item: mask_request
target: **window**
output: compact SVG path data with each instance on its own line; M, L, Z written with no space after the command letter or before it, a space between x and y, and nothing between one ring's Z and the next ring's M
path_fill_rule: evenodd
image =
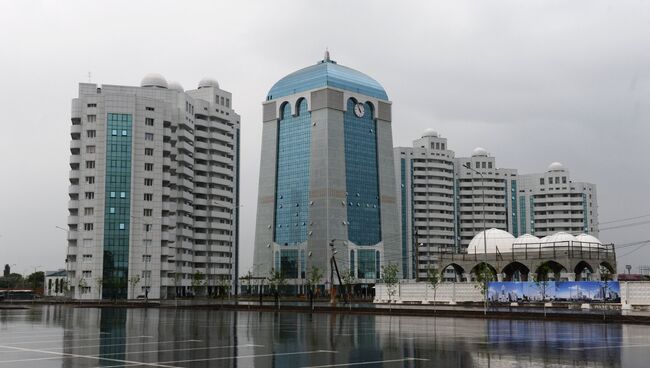
M226 107L230 107L230 99L228 98L226 98Z
M94 199L94 192L85 192L85 199Z
M142 257L142 261L146 263L152 262L151 261L151 255L143 255Z
M127 130L122 130L121 135L124 136L128 136L128 134Z
M148 271L142 271L142 277L146 279L151 277L151 271L147 270Z
M480 168L480 162L476 162L475 164L475 168Z
M91 154L95 153L96 147L93 145L89 145L87 146L86 147L86 153Z
M87 231L92 231L94 227L93 223L84 223L84 230Z
M84 215L89 216L95 215L94 214L94 208L92 207L88 207L84 208Z
M488 162L488 168L491 169L492 169L493 165L492 167L492 162Z
M95 182L95 177L93 176L86 176L85 179L86 184L94 184Z
M87 238L83 239L83 246L86 247L90 247L94 246L94 243L92 238Z
M87 107L90 108L96 108L97 106L97 104L95 103L91 103L87 104Z
M539 182L540 180L540 185L544 185L545 181L544 183L544 178L540 178Z
M96 131L94 130L87 130L87 137L90 138L95 138L96 136Z
M121 230L125 230L126 227L124 223L120 223L119 225L119 229Z
M116 196L116 192L112 191L111 191L109 195L110 195L110 198L115 198Z
M147 186L152 186L153 184L153 179L149 178L145 178L144 181L144 185Z
M93 254L84 254L82 259L83 259L84 262L88 262L92 261L93 256L91 255Z
M145 171L153 171L153 168L154 164L152 163L145 163L144 166Z
M484 170L487 166L486 167L486 162L482 162L482 165L481 165Z
M95 167L95 161L86 161L86 168L89 169L94 169Z
M220 104L223 105L225 104L224 97L220 97Z
M96 115L87 115L87 121L88 123L92 123L96 122Z
M84 278L88 278L92 277L92 271L83 271L82 274Z
M152 148L145 148L145 152L144 150L146 156L153 156L154 149Z
M147 232L151 231L152 227L152 225L150 224L145 224L144 227L144 231Z
M145 140L148 141L153 141L154 137L153 133L145 133Z
M154 107L145 107L146 111L154 111L155 110Z
M118 134L118 133L117 129L113 129L111 132L112 137L113 136L117 136Z
M143 216L149 217L153 216L153 209L144 209L143 212Z
M566 177L562 177L562 183L565 184L567 183L567 178Z
M144 196L144 201L152 201L153 199L153 194L151 193L145 193Z
M145 125L150 126L154 126L154 119L152 118L145 118Z
M126 192L120 192L120 198L126 198Z
M110 207L109 209L109 213L111 214L115 214L115 209L114 207Z

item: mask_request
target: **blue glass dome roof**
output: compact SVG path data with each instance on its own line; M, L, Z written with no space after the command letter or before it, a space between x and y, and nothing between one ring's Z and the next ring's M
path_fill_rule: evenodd
M267 95L267 100L275 99L297 93L326 86L345 90L362 94L384 100L388 100L387 94L383 88L377 81L366 75L356 70L340 65L329 59L329 54L326 53L325 59L314 65L299 70L284 77L274 84Z

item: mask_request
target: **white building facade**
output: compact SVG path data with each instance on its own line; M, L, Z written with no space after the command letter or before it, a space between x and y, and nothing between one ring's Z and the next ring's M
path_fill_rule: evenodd
M476 148L469 157L456 157L454 151L450 150L447 140L432 129L427 129L420 138L414 141L412 147L398 147L394 148L395 175L397 182L397 200L399 212L402 267L405 278L426 278L428 268L438 267L439 253L463 253L477 233L487 229L497 229L511 233L515 237L528 233L541 237L562 231L576 235L584 233L598 237L596 187L589 183L574 183L570 180L568 171L559 163L552 164L548 172L540 174L519 175L517 169L499 168L495 158L482 148ZM454 277L452 270L443 276Z
M80 83L79 96L72 101L72 111L67 263L70 294L79 299L171 298L191 294L209 294L236 284L238 251L239 161L240 118L232 108L232 96L211 79L203 79L196 90L185 91L178 83L168 82L161 76L153 74L145 77L139 87ZM192 279L200 279L199 287L192 283Z

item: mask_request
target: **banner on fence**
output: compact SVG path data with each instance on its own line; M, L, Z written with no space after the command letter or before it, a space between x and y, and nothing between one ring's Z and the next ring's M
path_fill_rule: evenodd
M488 286L488 297L491 302L511 302L544 301L603 302L620 302L620 286L618 281L564 281L560 282L550 281L544 282L490 282Z

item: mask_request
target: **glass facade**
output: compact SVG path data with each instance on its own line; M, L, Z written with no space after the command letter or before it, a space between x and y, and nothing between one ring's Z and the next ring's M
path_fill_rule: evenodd
M102 298L127 298L128 263L129 255L130 207L132 132L132 116L128 114L120 114L108 113L107 120L106 158L104 234L103 281Z
M381 241L381 231L379 197L376 124L373 118L372 106L367 103L363 103L365 112L362 117L357 117L354 112L356 101L349 99L347 103L347 110L344 114L344 131L347 198L348 206L347 216L348 224L348 239L358 245L374 245Z
M377 273L379 272L376 266L376 254L375 250L371 249L358 249L358 265L357 274L359 279L371 279L378 278Z
M520 228L521 234L525 234L527 230L526 223L526 207L525 196L520 196L519 199L519 212Z
M278 142L276 184L275 225L274 241L282 245L296 245L306 241L308 230L307 224L309 220L309 181L311 133L311 114L308 110L307 102L302 98L297 105L298 116L292 116L290 104L286 103L281 109L281 119L278 126Z
M587 197L586 193L583 193L582 197L583 201L583 232L588 233L589 233L588 218Z
M388 100L388 96L382 86L376 81L370 77L356 70L343 66L331 61L319 63L302 69L288 75L277 82L267 94L267 100L275 99L304 91L328 86L354 92L384 100Z
M299 251L295 249L288 250L281 250L280 261L280 271L285 278L293 279L298 278L298 261Z
M513 235L518 238L519 235L518 220L518 216L517 209L518 211L517 200L517 180L511 180L511 191L510 196L512 203L511 202L512 213L512 217Z

